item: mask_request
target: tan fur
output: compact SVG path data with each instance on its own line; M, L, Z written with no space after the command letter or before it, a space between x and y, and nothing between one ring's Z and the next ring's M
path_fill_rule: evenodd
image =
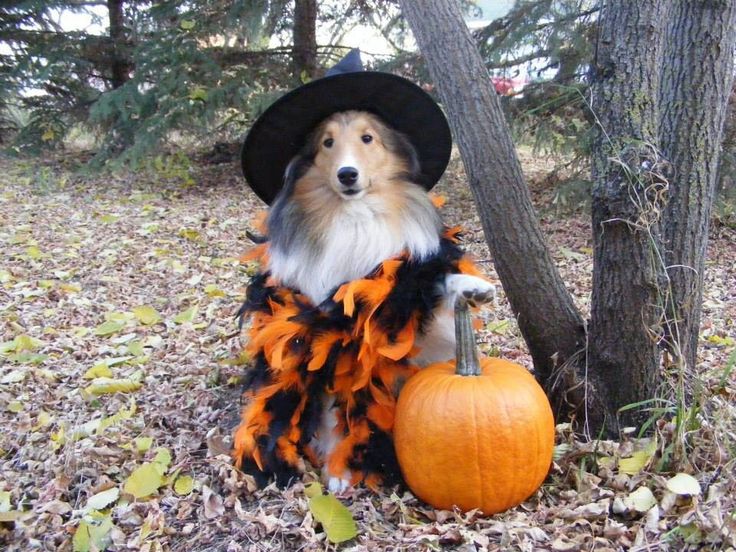
M404 161L386 149L385 140L390 130L375 116L366 112L348 111L338 113L323 121L313 135L316 153L312 166L296 184L293 199L305 209L305 214L316 223L309 226L309 232L317 236L324 235L332 223L333 216L342 208L346 199L341 195L337 172L340 168L340 161L349 155L356 159L360 168L360 187L366 196L381 197L386 209L387 220L398 229L401 211L408 198L402 176L408 169ZM325 147L323 142L329 138L335 141L331 148ZM370 135L373 140L367 144L362 141L363 135Z

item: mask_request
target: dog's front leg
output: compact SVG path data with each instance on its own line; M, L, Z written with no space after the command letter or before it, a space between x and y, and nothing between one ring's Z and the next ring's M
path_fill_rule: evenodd
M335 404L335 395L327 394L323 399L323 405L320 424L310 444L323 464L322 471L322 480L331 493L342 493L351 486L351 474L349 470L342 473L332 473L330 466L331 457L345 437L339 427L338 417L340 410Z
M471 306L479 306L496 299L496 286L485 280L476 276L464 274L447 274L444 285L445 289L444 306L452 312L458 299L462 296L467 303Z
M421 351L412 361L419 366L425 366L432 363L446 361L455 357L454 307L459 297L463 297L471 306L478 306L496 299L496 286L483 279L475 276L463 274L448 274L441 285L442 300L433 313L433 319L427 326L425 332L417 337L417 346Z

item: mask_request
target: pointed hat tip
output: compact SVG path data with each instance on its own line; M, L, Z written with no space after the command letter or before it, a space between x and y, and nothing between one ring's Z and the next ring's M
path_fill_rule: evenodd
M354 48L347 53L340 61L326 72L325 76L332 76L347 73L356 72L360 72L364 70L360 54L360 50L358 48Z

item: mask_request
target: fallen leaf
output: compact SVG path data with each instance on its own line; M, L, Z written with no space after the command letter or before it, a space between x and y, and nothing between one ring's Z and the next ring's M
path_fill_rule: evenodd
M651 490L645 486L641 486L623 499L624 504L629 510L633 510L642 513L647 511L658 503Z
M211 490L208 486L204 485L202 487L202 499L204 507L204 516L208 519L213 519L220 516L224 513L224 507L222 498Z
M134 444L138 452L143 453L149 450L154 440L150 437L139 437L134 439Z
M109 542L109 534L113 527L113 524L110 516L101 514L99 512L93 511L82 519L74 534L73 541L73 548L74 552L87 552L105 550Z
M114 502L119 498L120 492L119 488L113 487L98 493L92 496L87 500L86 509L91 510L102 510Z
M118 393L127 393L136 391L142 387L142 383L131 379L122 379L98 378L83 390L88 395L98 395Z
M699 482L691 475L684 473L678 473L666 482L666 488L677 495L687 495L696 496L701 493L701 488Z
M132 495L136 498L143 498L151 495L157 492L158 488L166 482L160 471L160 466L154 463L145 463L134 470L126 481L123 488L124 492Z
M193 490L194 486L194 480L191 476L185 475L177 478L174 484L174 490L178 495L183 496L190 494Z
M10 511L11 505L10 499L11 495L9 491L0 491L0 513Z
M620 472L630 475L635 475L637 474L648 465L656 452L657 448L656 440L652 439L643 449L633 452L629 458L621 458L619 461L618 468Z
M125 322L113 320L108 320L101 324L94 329L93 333L98 336L105 336L113 334L118 332L125 326Z
M135 316L142 324L147 325L154 325L161 321L162 319L160 315L156 310L156 309L149 305L143 305L141 306L135 307L131 310Z
M315 520L321 524L329 541L336 544L350 540L357 535L357 527L350 511L332 494L323 494L321 484L314 482L305 488L305 493L309 498L309 508Z
M90 368L81 376L85 379L110 378L113 376L113 373L109 366L104 362L96 364Z
M27 373L25 370L12 370L0 378L0 384L5 384L18 383L24 381Z
M176 315L173 319L175 323L180 324L188 323L193 321L196 316L198 309L196 305L187 309Z

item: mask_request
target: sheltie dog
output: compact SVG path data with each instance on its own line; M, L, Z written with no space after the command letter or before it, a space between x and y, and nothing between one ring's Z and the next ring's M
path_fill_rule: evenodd
M273 278L281 284L298 290L318 306L342 283L364 277L383 261L407 252L412 259L422 260L438 252L443 228L442 221L428 193L419 183L420 165L416 151L406 136L392 129L375 115L360 111L344 111L330 116L314 130L302 152L292 159L285 172L284 186L269 212L267 227L270 243L268 268ZM419 366L455 357L453 308L459 296L474 304L486 303L496 295L494 286L481 278L462 274L449 274L444 279L441 302L434 313L433 319L417 337L418 356L411 361ZM332 413L334 397L327 397L324 402L323 421L312 442L313 448L325 460L340 439L334 433L335 417ZM349 476L327 473L323 476L331 491L338 492L349 487Z

